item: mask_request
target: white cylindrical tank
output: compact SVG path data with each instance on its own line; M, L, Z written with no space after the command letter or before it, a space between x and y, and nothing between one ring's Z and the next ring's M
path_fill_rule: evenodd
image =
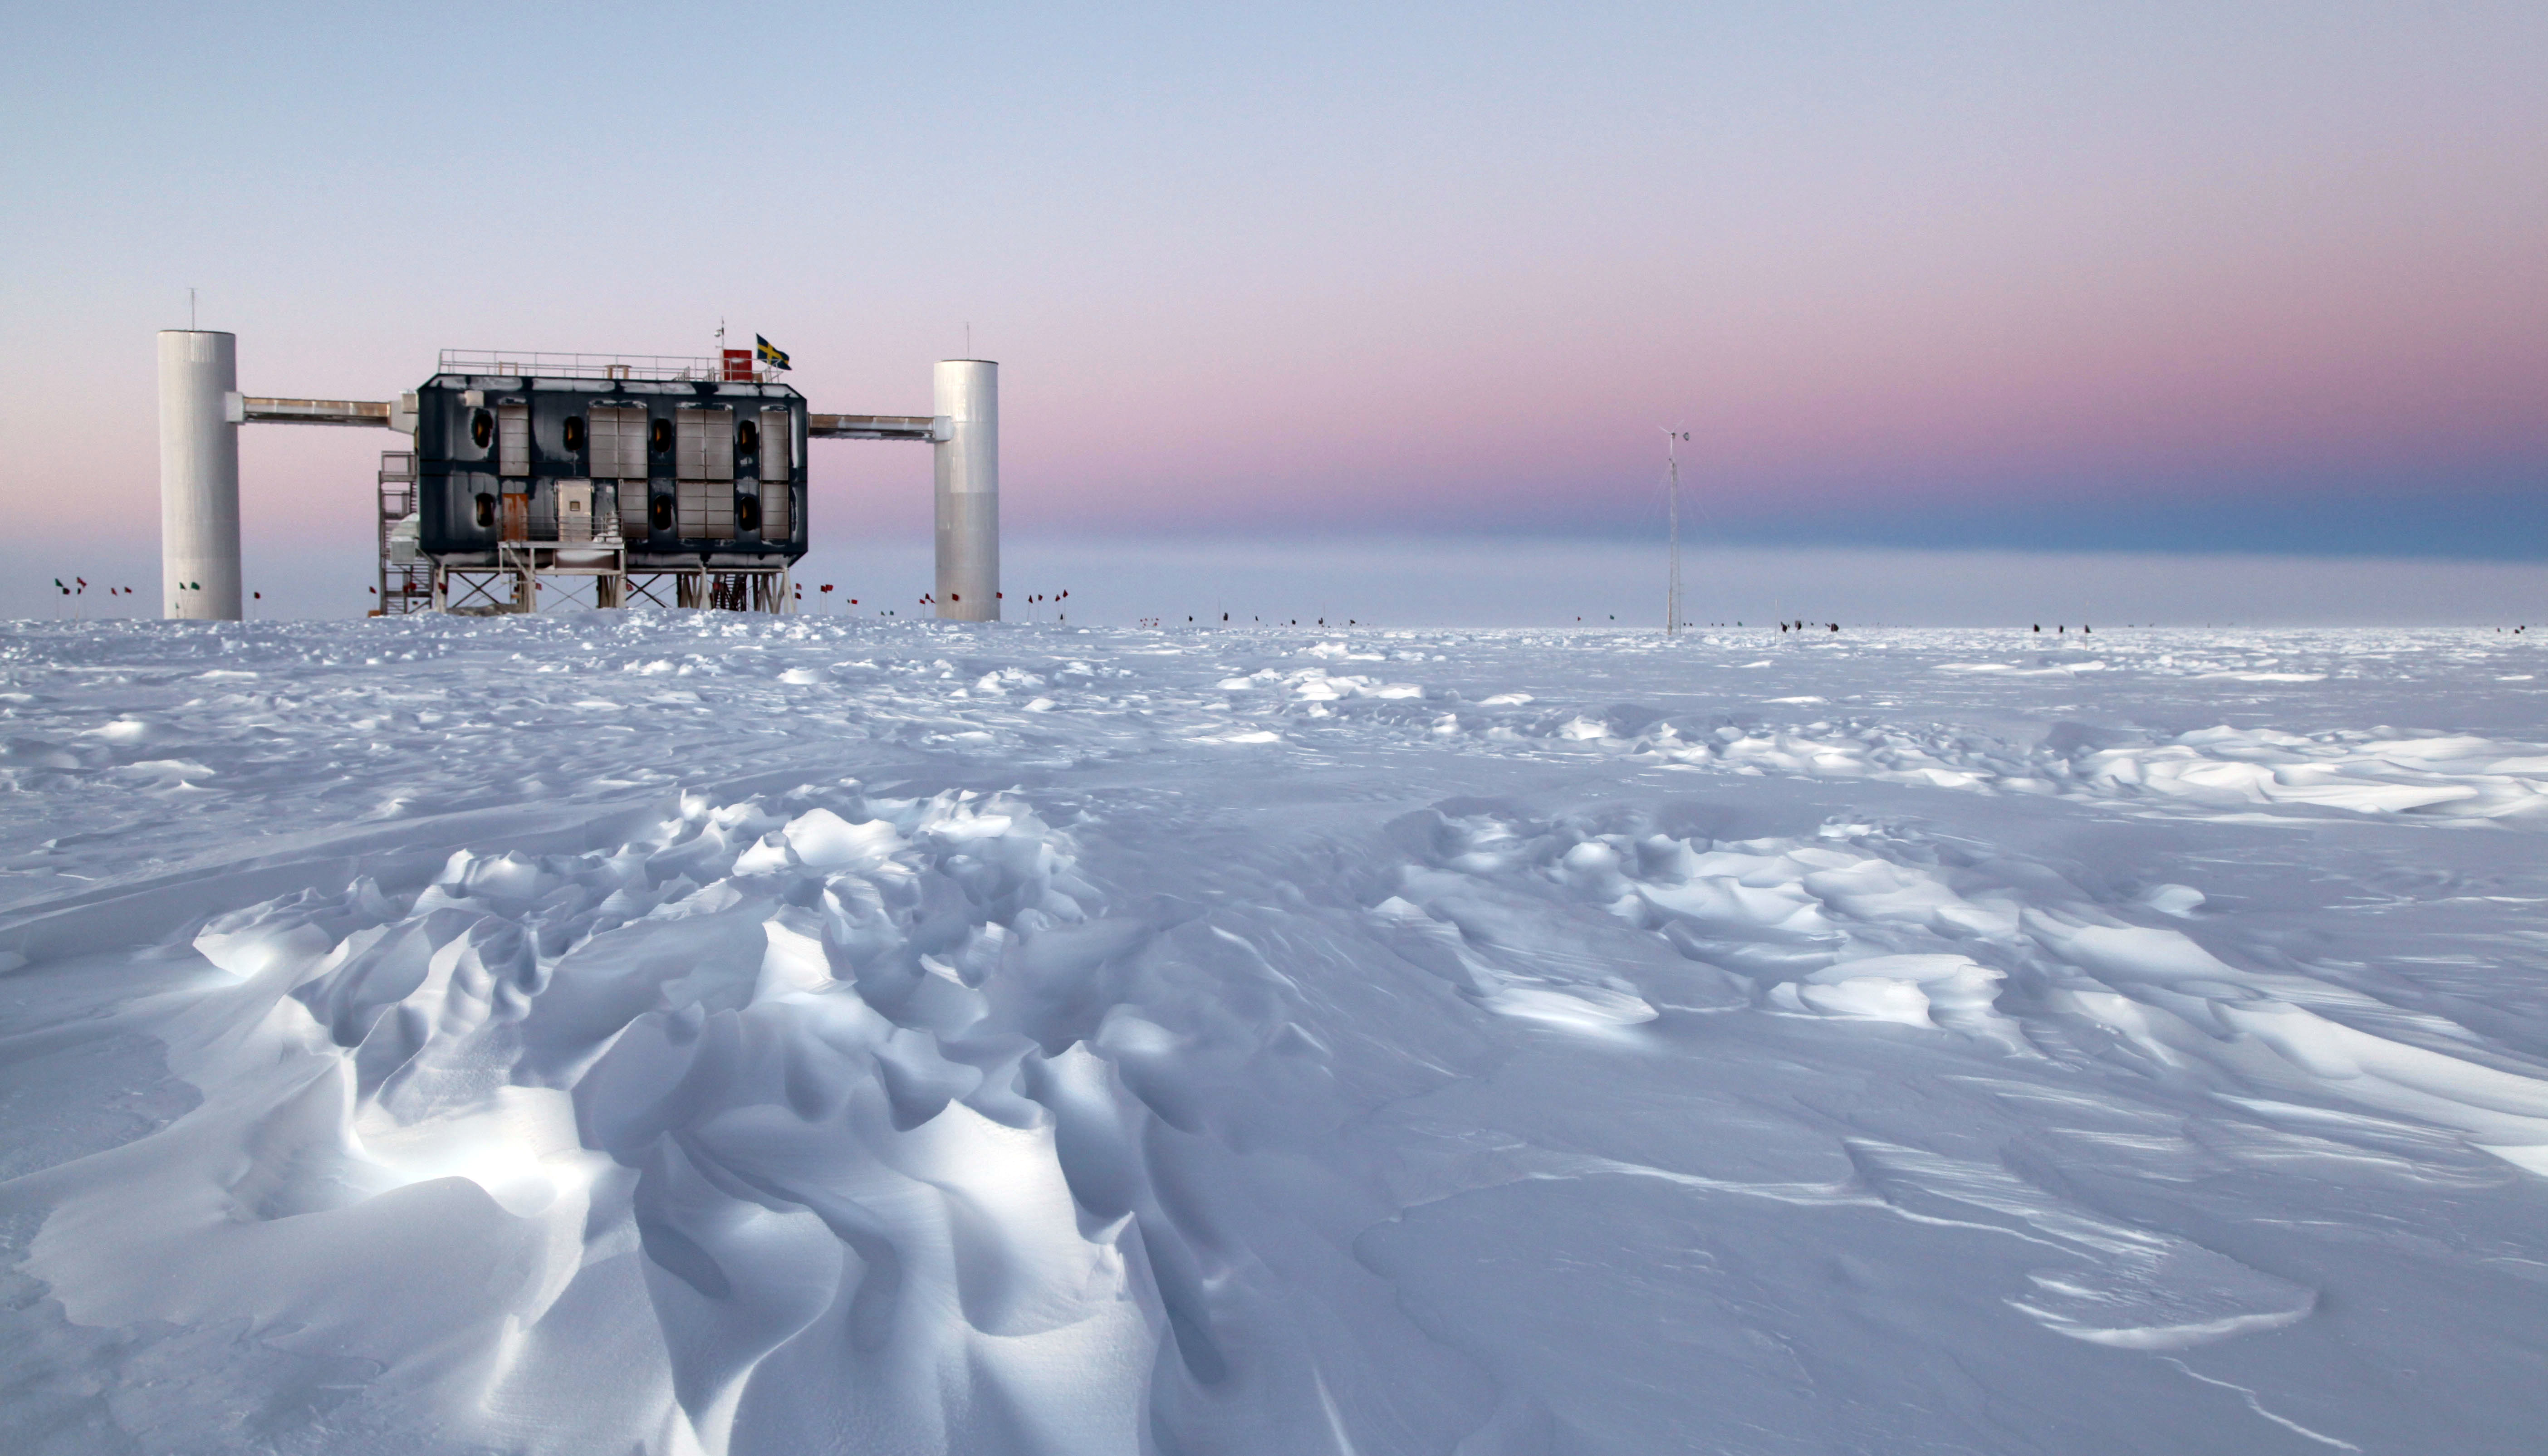
M159 417L162 504L163 615L181 619L237 620L242 616L238 494L238 430L228 405L235 392L234 336L227 332L165 329L158 334Z
M936 560L936 607L939 618L973 621L999 620L998 447L997 363L983 360L943 360L935 366L935 413L947 421L946 436L935 443Z

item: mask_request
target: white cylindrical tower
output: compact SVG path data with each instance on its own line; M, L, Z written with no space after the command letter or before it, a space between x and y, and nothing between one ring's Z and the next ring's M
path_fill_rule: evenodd
M235 391L234 335L227 332L165 329L158 334L159 417L162 500L162 614L171 619L238 620L242 616L238 494L238 426L230 417L228 401Z
M939 618L971 621L999 620L998 447L997 363L983 360L943 360L935 370L935 412L948 422L944 437L934 444L936 489L936 605Z

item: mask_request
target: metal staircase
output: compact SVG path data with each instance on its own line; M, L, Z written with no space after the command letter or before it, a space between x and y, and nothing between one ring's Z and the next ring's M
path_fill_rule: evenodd
M406 524L418 508L416 456L414 451L383 451L378 474L378 614L396 616L433 609L432 563L417 551L413 525Z

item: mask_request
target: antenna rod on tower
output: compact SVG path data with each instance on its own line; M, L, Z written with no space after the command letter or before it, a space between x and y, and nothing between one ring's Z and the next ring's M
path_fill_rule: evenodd
M1682 572L1678 517L1679 492L1677 445L1683 434L1666 428L1668 442L1670 548L1670 561L1667 597L1667 636L1678 636L1683 619L1682 594Z

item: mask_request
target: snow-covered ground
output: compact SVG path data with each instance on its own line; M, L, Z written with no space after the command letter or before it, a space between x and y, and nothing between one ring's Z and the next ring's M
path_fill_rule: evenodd
M1607 1452L2535 1451L2548 1410L2548 677L2527 635L2441 631L1699 634L1150 632L638 615L245 626L20 623L0 634L0 1439L9 1452Z

